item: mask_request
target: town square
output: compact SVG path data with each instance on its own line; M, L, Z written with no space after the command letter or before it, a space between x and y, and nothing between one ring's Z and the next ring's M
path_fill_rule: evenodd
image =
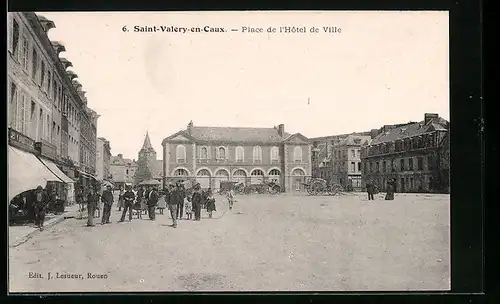
M411 15L403 26L401 16L393 13L374 35L368 33L373 25L348 14L337 14L339 24L330 24L327 14L314 18L325 31L288 33L238 30L265 27L253 23L252 14L191 15L191 19L176 13L61 13L12 12L8 14L8 208L9 292L117 292L150 291L179 292L259 291L405 291L450 290L450 129L447 67L446 16ZM218 31L131 31L136 23L152 29L166 20L171 27L186 29L209 27ZM413 33L410 49L405 38L416 23L436 29L425 34ZM284 15L282 20L306 20L304 15ZM394 39L392 43L379 44L383 37ZM353 48L355 39L367 45Z

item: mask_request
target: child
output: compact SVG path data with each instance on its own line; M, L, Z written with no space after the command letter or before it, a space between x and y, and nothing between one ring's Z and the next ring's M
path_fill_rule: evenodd
M191 197L187 196L184 200L184 209L186 213L187 219L190 220L192 219L192 213L193 215L192 206Z
M212 218L212 212L217 210L216 209L215 200L211 191L207 192L206 202L206 206L208 214L209 214L209 218Z
M234 201L234 193L232 189L227 192L227 198L229 206L229 210L232 210L234 203L235 199Z

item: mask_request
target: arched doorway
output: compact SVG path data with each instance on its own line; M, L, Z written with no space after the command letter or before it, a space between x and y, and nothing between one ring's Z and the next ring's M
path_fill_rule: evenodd
M189 175L189 173L184 169L180 168L174 171L174 176L177 177L188 177Z
M259 169L256 169L251 172L251 184L259 184L263 183L264 177L264 173L263 171Z
M220 188L220 183L223 181L229 181L229 173L225 170L218 170L215 174L215 183L214 187L216 188Z
M246 179L247 175L245 171L241 169L237 169L233 174L233 181L240 183L246 184Z
M269 173L269 180L275 183L280 184L280 178L281 172L277 169L272 169Z
M202 189L205 189L210 187L210 172L206 169L200 169L202 170L198 171L196 178L196 180L200 185Z
M301 191L302 189L302 183L305 183L305 172L301 169L298 168L293 170L292 175L293 182L292 183L293 189L296 191Z

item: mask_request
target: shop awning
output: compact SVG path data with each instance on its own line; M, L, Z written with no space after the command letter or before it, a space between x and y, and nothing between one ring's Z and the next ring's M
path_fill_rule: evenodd
M90 174L80 170L77 170L79 173L80 174L88 178L92 179L97 180L96 177Z
M18 149L8 145L8 203L17 195L28 190L35 189L39 186L45 187L48 181L61 181L61 179L51 172L35 155Z
M64 182L67 183L74 183L74 181L65 174L51 161L46 159L40 158L40 161L46 165L53 174L54 174Z

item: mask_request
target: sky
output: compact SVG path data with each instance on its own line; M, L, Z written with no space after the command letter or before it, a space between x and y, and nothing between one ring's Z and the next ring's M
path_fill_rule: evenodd
M158 156L162 153L161 140L186 127L191 120L197 126L267 127L284 124L286 132L315 137L364 131L390 124L423 120L424 113L436 113L449 121L448 12L202 12L98 12L44 12L39 14L55 22L56 28L49 30L49 39L63 43L67 50L59 55L74 63L71 69L77 74L88 99L88 106L100 114L97 135L110 141L113 155L122 154L136 160L147 130ZM225 28L226 32L134 32L134 26L157 26ZM280 33L280 26L305 28L306 33ZM242 27L263 29L263 33L242 33ZM337 33L326 33L322 27L337 27ZM269 27L276 28L276 33L267 33ZM319 32L310 33L312 27L318 28Z

